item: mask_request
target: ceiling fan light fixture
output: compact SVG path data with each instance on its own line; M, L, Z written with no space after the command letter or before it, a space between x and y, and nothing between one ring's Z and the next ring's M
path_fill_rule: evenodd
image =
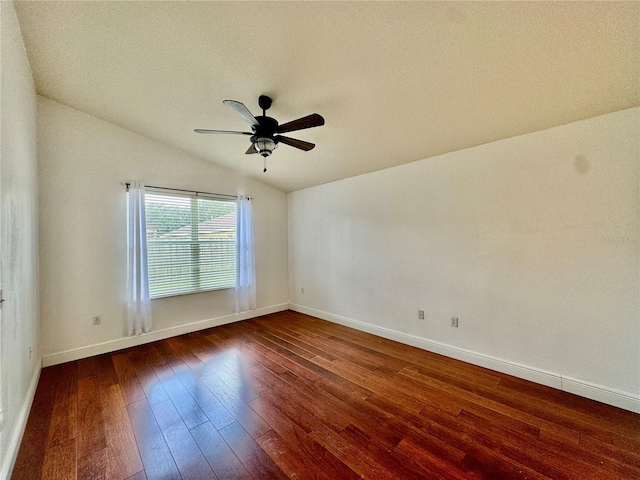
M273 139L266 137L261 137L256 140L254 144L256 149L262 157L267 157L271 155L273 151L277 146L277 145Z

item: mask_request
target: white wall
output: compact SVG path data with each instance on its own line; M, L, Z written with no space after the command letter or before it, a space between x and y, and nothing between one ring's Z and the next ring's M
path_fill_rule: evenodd
M258 306L260 313L271 307L286 308L288 297L286 195L280 191L214 166L184 153L43 97L38 97L40 201L40 235L42 347L46 365L97 353L100 349L86 347L107 342L114 342L103 346L102 351L129 345L118 341L123 338L123 320L126 279L126 205L125 187L120 182L139 180L152 185L229 194L248 194L254 197ZM153 330L165 331L165 335L181 333L186 324L214 319L201 327L234 319L233 290L224 290L204 293L152 300ZM92 326L93 315L102 315L102 326Z
M2 1L0 7L1 53L1 105L0 220L0 240L1 286L6 300L0 313L0 407L3 411L4 423L0 431L0 479L6 478L14 461L26 421L40 369L38 300L37 159L36 124L36 95L32 76L13 3ZM33 354L29 356L29 347L33 348Z
M640 108L635 108L288 194L290 300L296 309L474 361L613 403L632 409L640 410L639 216ZM450 328L450 316L459 316L459 328ZM418 308L426 311L426 320L417 320Z

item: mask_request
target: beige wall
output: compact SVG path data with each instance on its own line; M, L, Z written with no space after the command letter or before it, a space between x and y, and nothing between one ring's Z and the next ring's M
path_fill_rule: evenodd
M640 108L635 108L296 192L288 195L290 300L300 310L473 361L592 397L614 402L617 397L625 408L640 408L639 217L638 165L640 161ZM459 328L450 328L450 316L459 316ZM418 320L417 309L424 309L427 320Z
M40 201L40 234L42 346L46 364L97 353L96 345L105 350L126 346L117 342L123 338L123 311L126 281L126 197L123 182L136 179L152 185L231 194L248 194L254 197L258 307L263 309L288 303L286 195L279 191L207 163L174 149L45 98L38 97ZM211 292L152 300L153 330L174 334L182 333L187 324L211 320L214 325L218 319L233 320L233 290ZM92 326L93 315L102 315L102 326ZM71 355L60 354L72 350Z
M40 369L38 301L37 162L36 121L36 95L28 60L12 2L2 1L0 7L1 53L1 90L0 237L1 286L6 300L0 313L0 404L3 420L0 430L0 479L6 478L14 460L26 420Z

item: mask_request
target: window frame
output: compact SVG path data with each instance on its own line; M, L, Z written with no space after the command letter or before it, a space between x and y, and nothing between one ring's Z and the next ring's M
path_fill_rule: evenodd
M156 187L146 187L145 192L145 211L147 246L147 255L149 290L149 295L151 300L192 294L231 289L235 288L237 253L237 225L235 220L237 213L237 206L235 198L231 198L198 192L188 192ZM152 276L151 261L154 257L150 253L155 243L159 246L160 242L149 238L148 195L159 197L185 198L189 200L189 210L191 214L191 223L186 225L190 227L189 233L191 237L182 241L190 244L188 257L187 268L196 269L181 277L188 277L191 286L183 289L158 288L158 276ZM228 270L232 273L232 277L226 282L216 285L202 285L207 279L202 274L202 265L200 257L204 250L202 245L215 245L214 241L202 239L200 226L204 221L198 219L199 201L208 201L221 202L233 204L234 208L230 213L234 213L233 232L233 255L220 256L223 261L233 259L233 268ZM180 241L171 242L167 241L167 245L171 244L178 245ZM168 275L159 279L170 280L172 276ZM173 277L176 281L181 278L178 274ZM167 262L166 266L176 265L176 263ZM161 253L156 256L161 259ZM156 286L156 292L152 291ZM167 202L168 206L172 202Z

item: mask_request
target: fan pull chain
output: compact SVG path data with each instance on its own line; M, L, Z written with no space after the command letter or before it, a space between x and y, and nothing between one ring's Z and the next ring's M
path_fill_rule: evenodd
M263 157L264 165L263 173L266 173L267 172L266 161L266 157Z

